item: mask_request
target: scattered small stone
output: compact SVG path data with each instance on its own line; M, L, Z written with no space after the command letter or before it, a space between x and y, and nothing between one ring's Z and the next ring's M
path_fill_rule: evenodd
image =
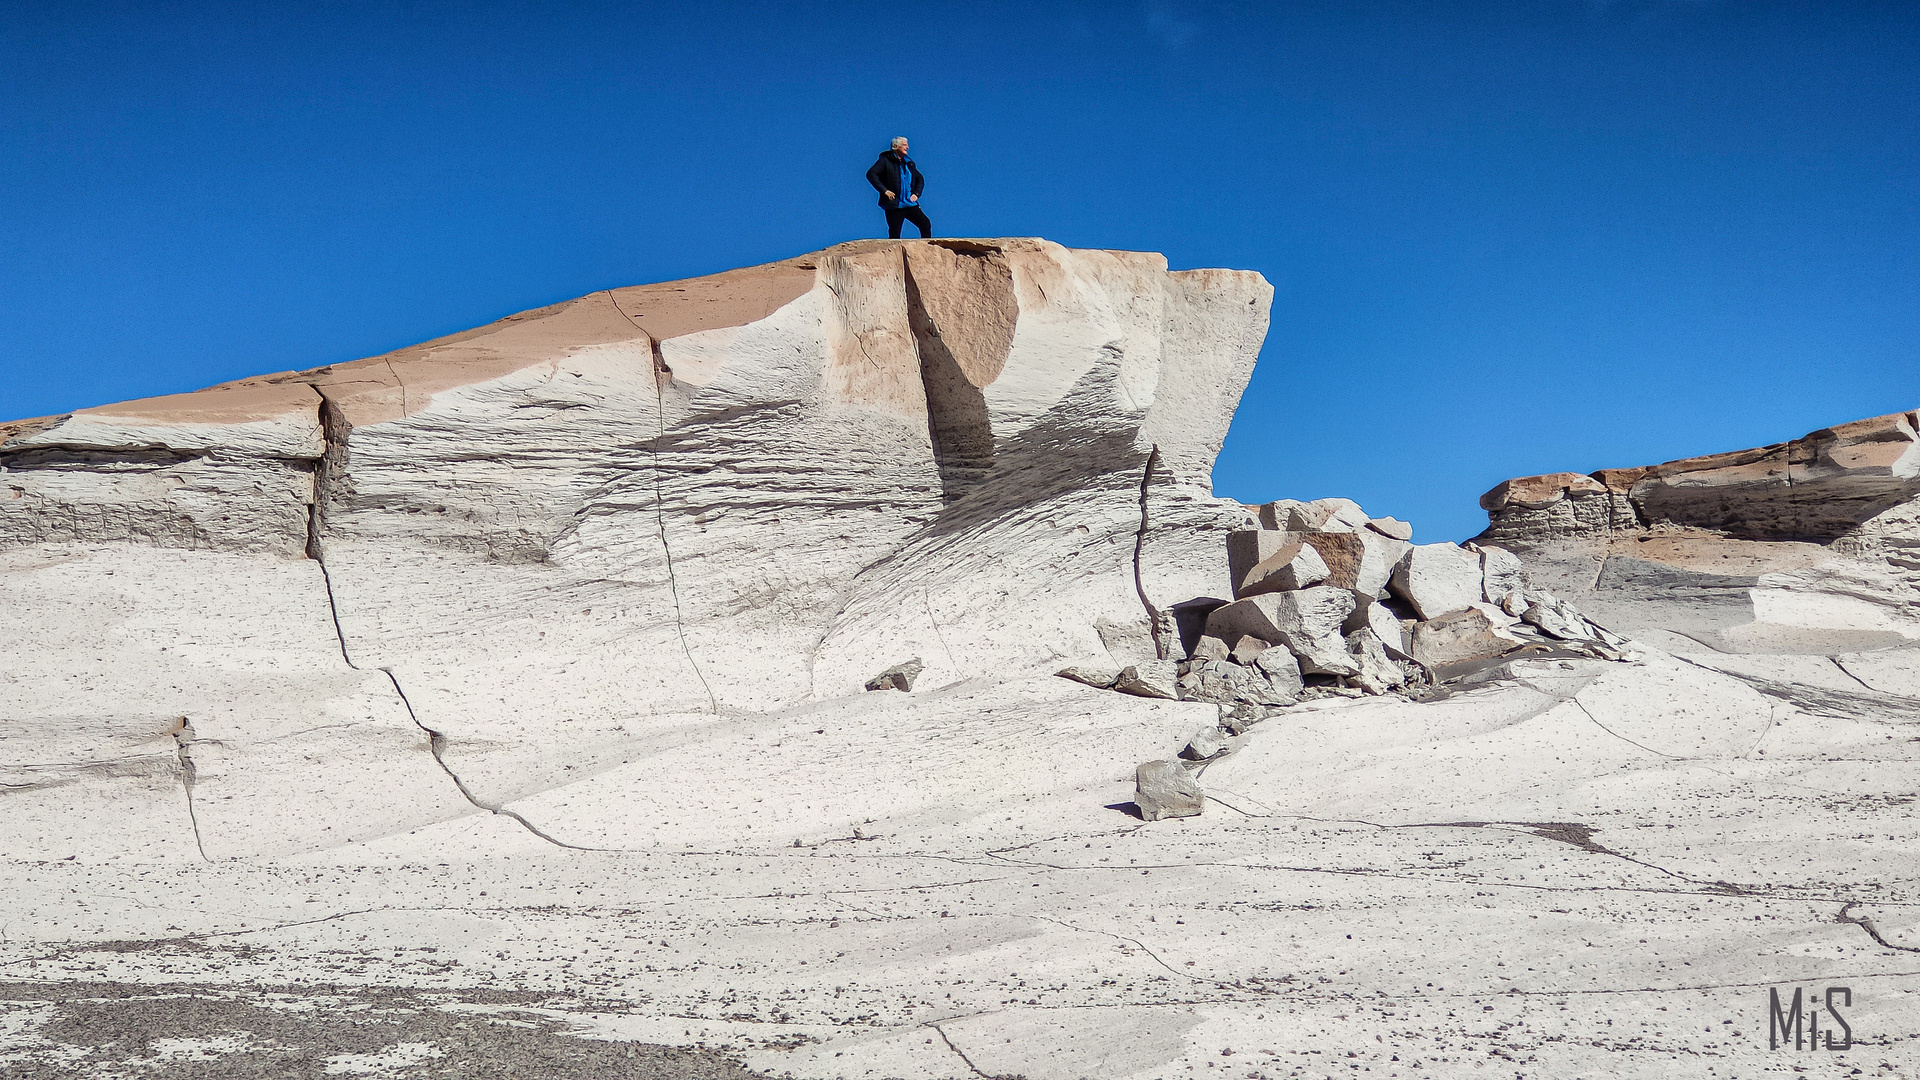
M924 669L920 658L914 658L895 665L866 682L865 689L869 691L891 690L910 691L914 681Z

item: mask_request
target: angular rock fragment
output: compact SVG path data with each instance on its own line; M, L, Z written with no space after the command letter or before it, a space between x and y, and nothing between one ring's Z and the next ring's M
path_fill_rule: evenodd
M1410 541L1413 529L1410 523L1390 517L1368 519L1369 528L1389 538L1402 541Z
M1285 704L1297 700L1304 688L1304 680L1298 659L1286 648L1271 648L1257 656L1253 666L1265 676L1274 695L1285 698Z
M913 658L893 666L865 683L865 689L869 691L891 690L910 691L915 680L923 670L921 659Z
M1226 642L1216 637L1202 634L1189 654L1189 660L1227 660L1230 656L1230 649Z
M1176 700L1180 697L1178 686L1179 674L1176 662L1167 660L1152 660L1124 668L1119 674L1112 688L1121 692L1144 697Z
M1483 599L1483 580L1479 556L1450 542L1411 547L1402 558L1392 574L1390 584L1393 591L1411 604L1420 619L1431 619L1441 614L1462 609Z
M1491 546L1481 546L1479 550L1482 570L1484 599L1491 603L1500 603L1511 591L1524 589L1526 584L1524 569L1519 557L1507 549Z
M1143 819L1150 822L1170 818L1198 816L1204 809L1204 797L1197 783L1184 765L1176 760L1161 760L1144 763L1137 768L1135 805Z
M1359 505L1351 500L1340 498L1330 498L1307 502L1289 499L1270 502L1257 508L1256 515L1264 529L1299 532L1322 531L1352 531L1365 527L1369 520Z
M1413 658L1432 670L1455 664L1499 657L1526 642L1496 625L1484 609L1467 608L1446 613L1415 625L1412 636Z
M1317 551L1328 570L1323 583L1348 589L1371 601L1385 590L1398 562L1411 546L1368 530L1350 532L1322 532L1302 534L1304 541Z
M1114 669L1080 665L1076 665L1062 669L1054 674L1060 677L1101 689L1111 689L1119 676L1119 671Z
M1227 734L1216 725L1200 729L1194 733L1180 755L1183 759L1195 761L1207 761L1219 756L1231 749L1234 743Z
M1328 569L1318 552L1307 544L1302 533L1262 530L1239 530L1228 535L1228 546L1230 578L1237 598L1271 592L1296 590L1318 583L1327 577Z
M1317 586L1299 591L1263 594L1236 601L1215 611L1208 619L1207 632L1224 640L1250 635L1287 648L1300 659L1303 672L1342 675L1352 674L1358 669L1346 652L1341 627L1356 605L1351 591L1331 586Z
M1553 637L1568 641L1599 640L1599 632L1575 609L1547 592L1528 596L1529 604L1518 616L1520 620Z
M1243 635L1232 644L1229 657L1235 664L1252 665L1257 658L1272 647L1269 643L1250 635Z
M1371 628L1365 628L1347 635L1346 645L1359 670L1351 678L1352 683L1371 694L1380 695L1405 684L1405 672L1388 656L1385 646Z
M1374 601L1357 610L1342 627L1349 634L1363 628L1370 629L1381 643L1388 656L1396 660L1408 660L1412 658L1406 630L1399 616L1383 603Z

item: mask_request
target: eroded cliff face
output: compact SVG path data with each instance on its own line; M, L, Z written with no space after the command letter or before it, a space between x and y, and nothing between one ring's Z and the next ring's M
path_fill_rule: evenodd
M1528 556L1532 572L1624 628L1682 648L1704 643L1719 651L1823 654L1900 645L1920 637L1920 413L1902 412L1832 426L1788 442L1636 468L1550 474L1504 481L1481 498L1491 522L1481 539L1510 546Z
M147 780L179 771L177 746L143 739L192 715L200 832L210 854L317 847L463 809L461 797L491 808L619 762L714 715L751 715L851 693L889 663L920 658L929 684L1046 670L1085 656L1127 663L1164 649L1172 603L1228 589L1216 550L1244 512L1210 494L1208 474L1265 332L1271 287L1255 272L1167 270L1164 257L1021 240L862 242L713 277L602 292L373 359L0 427L0 572L8 577L7 632L38 735L51 743L117 741L152 752ZM316 761L305 784L340 808L333 818L289 811L302 800L241 783L250 811L233 813L231 781L250 769L269 776L267 747ZM427 738L407 792L382 776L391 751L340 734L349 714L404 742ZM127 787L104 751L68 769L36 772L36 788ZM356 768L394 804L350 796ZM82 737L69 721L77 709L101 730Z

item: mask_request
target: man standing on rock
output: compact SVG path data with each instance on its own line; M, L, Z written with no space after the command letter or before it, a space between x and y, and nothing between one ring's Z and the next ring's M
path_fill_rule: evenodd
M890 238L899 238L903 221L913 221L923 239L931 236L930 222L918 204L925 178L908 154L909 143L905 137L894 137L890 150L883 152L866 174L869 182L881 195L879 204L885 212Z

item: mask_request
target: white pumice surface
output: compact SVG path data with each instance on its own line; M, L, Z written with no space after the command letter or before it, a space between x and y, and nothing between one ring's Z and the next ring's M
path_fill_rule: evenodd
M1206 481L1265 330L1269 287L1254 273L1167 270L1161 256L1002 240L854 245L710 279L601 294L373 361L177 397L0 429L0 1075L204 1075L299 1042L218 1012L132 1050L59 1027L81 1002L180 998L307 1018L410 1017L388 1040L313 1042L310 1067L337 1075L477 1075L459 1031L558 1045L653 1043L705 1052L673 1068L746 1068L766 1076L956 1078L1750 1076L1817 1064L1866 1076L1920 1076L1920 843L1911 812L1920 743L1920 651L1900 557L1913 515L1896 506L1848 546L1813 550L1716 538L1537 541L1527 571L1635 642L1634 660L1526 659L1428 698L1316 696L1263 718L1201 772L1205 814L1146 824L1129 813L1136 765L1173 756L1222 717L1214 704L1128 696L1052 676L1071 664L1116 671L1179 643L1173 605L1230 593L1225 536L1254 520ZM1850 986L1855 1047L1814 1057L1767 1048L1767 988ZM1686 569L1738 555L1739 573L1652 586L1643 565ZM910 658L924 665L910 691L862 691L865 680ZM167 471L218 467L229 480L228 506ZM1629 585L1601 572L1631 550Z

